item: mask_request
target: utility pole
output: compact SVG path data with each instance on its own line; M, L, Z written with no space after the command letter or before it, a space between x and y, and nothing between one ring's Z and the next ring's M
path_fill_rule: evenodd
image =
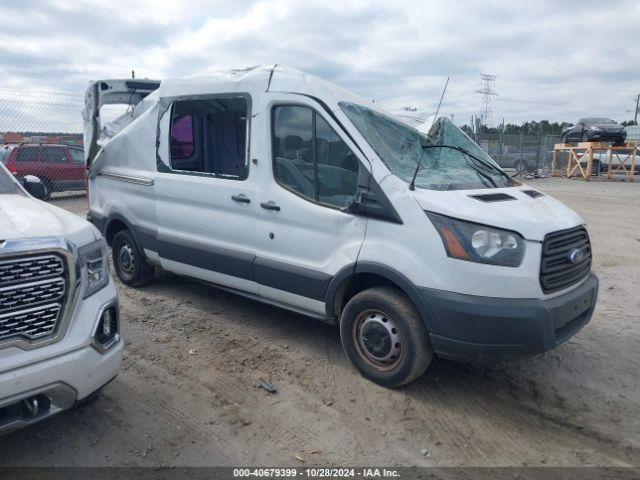
M639 93L636 97L636 103L634 119L634 122L637 126L638 113L640 105L640 95Z

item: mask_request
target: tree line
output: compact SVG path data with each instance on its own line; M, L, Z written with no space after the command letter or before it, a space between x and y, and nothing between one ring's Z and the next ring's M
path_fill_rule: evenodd
M547 120L539 121L528 121L521 124L521 125L509 123L499 125L495 127L489 127L485 125L481 125L480 129L480 133L487 134L504 134L543 135L560 135L565 128L573 124L569 122L550 122ZM467 134L472 134L473 130L471 125L466 124L461 127ZM620 122L621 126L628 126L638 124L632 120Z

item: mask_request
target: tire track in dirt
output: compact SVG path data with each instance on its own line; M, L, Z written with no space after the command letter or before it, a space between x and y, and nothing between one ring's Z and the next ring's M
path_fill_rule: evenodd
M409 387L417 407L425 416L430 416L439 427L436 436L441 443L449 442L456 446L456 454L461 456L461 463L467 464L471 462L478 464L479 459L491 458L494 462L500 458L508 459L509 465L546 463L553 464L576 456L576 452L582 452L586 459L585 464L598 464L629 465L628 460L610 446L586 435L582 435L538 415L507 397L500 387L486 378L481 382L466 375L456 375L455 371L437 383L437 389L426 379L420 380Z

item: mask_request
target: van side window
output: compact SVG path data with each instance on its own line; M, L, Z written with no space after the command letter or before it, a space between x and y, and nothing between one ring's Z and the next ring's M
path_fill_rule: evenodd
M247 125L248 105L246 99L241 97L223 98L219 97L174 102L170 130L170 160L172 169L178 171L202 172L225 178L236 179L246 178L247 168Z
M357 158L326 121L311 108L300 106L276 106L273 111L273 124L274 176L281 185L308 199L327 205L342 208L348 205L356 194L359 165Z

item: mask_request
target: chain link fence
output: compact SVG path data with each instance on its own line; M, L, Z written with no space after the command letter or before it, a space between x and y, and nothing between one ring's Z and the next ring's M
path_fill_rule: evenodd
M38 177L45 186L48 198L73 195L85 195L85 165L83 145L83 123L81 113L83 102L83 95L74 93L26 90L0 87L0 160L8 170L19 178L29 175ZM123 113L127 106L108 106L101 110L101 118L103 123L113 120Z
M531 173L545 173L549 171L552 159L554 144L560 143L560 135L537 135L480 133L475 136L476 141L499 165L512 173L526 174Z

